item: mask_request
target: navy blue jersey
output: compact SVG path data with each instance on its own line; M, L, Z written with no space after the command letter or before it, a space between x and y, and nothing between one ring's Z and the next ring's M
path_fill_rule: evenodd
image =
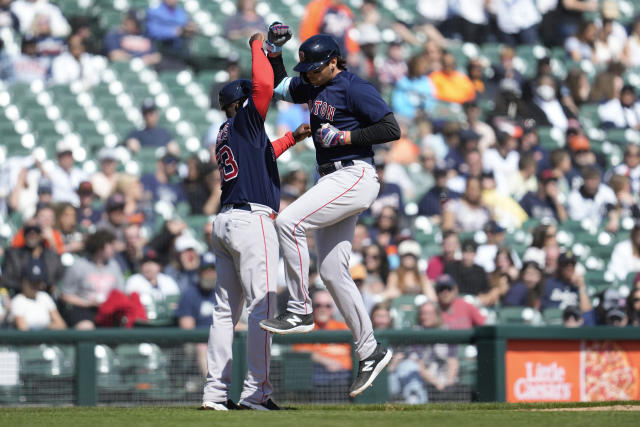
M308 103L310 115L310 123L318 164L373 156L372 146L363 146L347 145L328 148L322 147L317 138L316 131L325 123L329 123L343 131L365 128L378 122L386 115L392 112L372 84L347 71L343 71L338 74L324 86L315 86L304 83L300 77L292 78L289 85L289 93L294 103Z
M275 154L272 146L264 129L264 122L250 96L234 117L226 121L220 128L216 144L216 158L221 176L222 190L221 205L237 203L257 203L268 206L277 212L279 208L280 196L280 184Z

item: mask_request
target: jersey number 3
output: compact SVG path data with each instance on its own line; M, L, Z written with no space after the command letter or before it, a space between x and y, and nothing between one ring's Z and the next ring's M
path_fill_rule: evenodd
M216 154L217 161L219 170L223 181L228 181L234 179L238 174L239 169L237 163L234 158L233 152L228 146L224 145L219 150Z

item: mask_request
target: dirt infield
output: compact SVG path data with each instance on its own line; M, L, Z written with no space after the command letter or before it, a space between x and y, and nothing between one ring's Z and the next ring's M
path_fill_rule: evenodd
M526 409L523 411L538 412L558 412L573 411L571 412L580 411L578 412L587 411L640 411L640 405L610 405L608 406L579 407L557 408L535 409Z

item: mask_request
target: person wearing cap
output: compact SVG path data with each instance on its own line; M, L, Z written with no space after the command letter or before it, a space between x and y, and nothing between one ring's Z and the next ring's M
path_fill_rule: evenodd
M431 282L427 276L420 273L418 269L418 264L421 254L421 249L419 244L414 240L409 239L401 242L398 246L398 255L400 259L400 264L397 269L390 272L387 282L387 288L384 294L386 298L392 299L402 295L417 295L421 294L432 300L436 300L436 295Z
M562 313L562 318L563 326L569 328L578 328L584 326L584 318L581 311L580 311L579 307L575 306L567 306Z
M637 222L634 226L630 233L629 239L618 242L613 248L607 269L615 277L621 281L625 281L630 274L640 272L640 223Z
M591 303L583 275L576 271L577 258L571 249L561 253L558 262L558 269L555 277L550 277L545 280L542 293L540 310L544 310L548 308L564 308L569 305L578 305L583 313L592 309Z
M191 287L197 287L199 279L199 270L201 259L198 253L200 245L190 234L183 233L175 239L174 246L176 257L175 261L165 267L164 272L175 280L182 294Z
M588 219L598 226L603 221L617 204L617 200L615 194L611 188L605 184L601 182L601 173L596 167L588 167L583 169L582 175L584 180L583 184L579 188L575 188L569 195L567 202L568 215L571 220L578 221Z
M143 34L141 18L144 14L139 11L131 9L124 15L122 23L118 28L110 31L104 36L103 45L107 56L111 62L127 62L134 58L141 58L147 66L152 66L160 62L162 58L161 54L157 52L155 46L149 37Z
M538 176L537 192L529 191L520 199L520 205L530 218L543 219L552 219L558 222L562 222L568 218L567 211L565 207L560 201L556 175L552 169L547 169L540 172Z
M99 197L104 201L114 192L120 175L117 171L119 160L118 152L115 148L103 147L98 153L98 160L100 163L100 170L94 173L90 180L95 193Z
M20 292L12 298L10 306L9 321L19 330L60 329L65 329L66 325L59 312L54 301L49 294L44 291L46 278L45 273L45 264L37 260L31 260L24 266L21 277L21 287Z
M95 196L92 185L90 181L84 181L79 184L78 191L78 195L80 202L77 212L77 219L80 226L86 229L93 225L97 225L103 217L103 210L96 208L94 204Z
M487 273L492 273L495 269L495 258L499 248L505 244L506 229L503 227L495 220L490 220L485 226L483 230L487 238L486 242L478 246L474 263L482 267ZM521 264L520 258L515 250L510 250L510 255L516 268L521 268Z
M97 228L108 230L115 235L116 239L115 245L116 251L120 251L124 249L124 229L127 223L127 219L124 212L125 202L124 196L120 193L113 193L106 201L104 207L104 212L105 214L102 220L97 224Z
M478 326L482 326L486 320L485 318L474 305L468 303L462 298L458 296L458 289L455 281L449 274L444 274L436 280L435 287L437 298L438 306L441 312L443 326L451 330L462 329L469 329Z
M629 318L628 320L626 309L626 302L624 298L616 288L612 287L599 293L598 296L599 303L595 310L595 318L597 325L606 325L623 327L627 325Z
M603 127L605 128L640 129L640 104L637 100L634 86L626 83L621 90L618 98L614 98L598 106L598 115Z
M444 273L450 275L457 285L459 291L463 294L477 296L483 304L489 300L487 295L490 290L487 274L483 268L475 263L478 244L472 239L464 239L461 245L462 255L460 260L451 261L445 264Z
M69 326L78 329L86 330L95 328L94 320L100 305L105 302L112 290L123 290L125 282L121 271L114 257L115 252L114 248L115 236L109 230L100 229L85 237L85 248L86 256L77 258L73 264L67 269L61 283L61 301L63 317Z
M436 163L433 173L435 182L433 186L422 196L418 202L418 215L426 216L436 223L440 223L443 205L450 200L459 198L461 194L448 188L447 184L448 178L448 172L444 165Z
M1 280L2 286L8 289L13 294L19 291L21 274L26 265L35 260L44 265L44 272L46 288L47 292L53 295L57 285L64 273L64 268L61 262L60 256L55 249L49 248L49 245L42 235L42 229L37 220L34 218L25 222L21 230L18 234L19 239L14 239L14 244L5 250L2 265L2 271Z
M145 191L149 194L154 201L165 201L175 206L177 204L186 200L186 198L180 175L178 166L180 162L181 158L171 152L167 151L157 160L155 172L143 175L140 179Z
M141 105L141 111L144 122L144 128L131 130L125 138L125 144L128 149L136 153L143 147L166 147L175 144L173 137L167 129L158 125L159 115L156 104L152 98L146 98Z
M140 300L145 307L149 320L161 320L173 323L173 313L175 312L180 295L180 289L174 280L169 276L161 272L162 266L158 252L154 248L146 247L143 252L143 256L140 265L140 272L133 275L128 278L125 285L125 292L128 294L135 292L140 296ZM157 313L161 307L166 307L167 311L162 319Z
M75 165L73 154L75 146L66 140L60 140L56 145L56 156L57 162L49 172L49 178L53 185L53 191L52 196L54 202L67 202L72 203L75 207L79 206L79 199L77 193L77 189L80 183L88 179L87 174L80 168Z

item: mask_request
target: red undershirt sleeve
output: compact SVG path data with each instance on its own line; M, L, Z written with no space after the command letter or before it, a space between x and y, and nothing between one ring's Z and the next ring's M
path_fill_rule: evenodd
M271 142L274 150L275 156L277 158L289 148L293 146L296 142L293 136L292 132L287 132L284 136L278 139Z
M274 80L272 68L262 49L263 43L259 40L254 40L251 45L252 55L252 97L254 105L263 119L265 119L273 93L273 86Z

